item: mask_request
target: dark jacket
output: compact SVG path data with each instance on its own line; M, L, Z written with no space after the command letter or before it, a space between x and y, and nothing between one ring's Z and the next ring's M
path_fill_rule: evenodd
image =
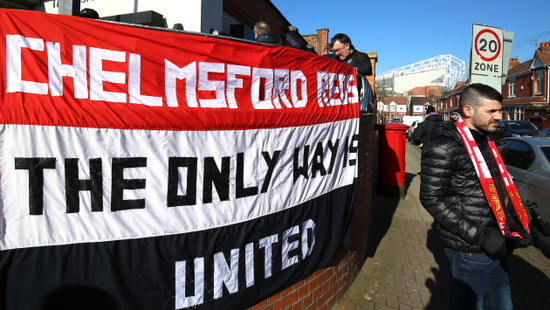
M356 68L357 78L357 83L358 89L360 93L361 101L360 106L361 110L367 111L373 107L372 100L372 89L369 83L363 88L363 77L372 75L372 67L370 59L368 55L353 49L353 51L346 59L342 60L335 54L328 54L322 55L328 58L343 62Z
M467 252L483 252L480 246L484 235L481 231L485 229L491 229L498 230L498 225L486 198L473 165L454 122L444 122L437 131L433 132L431 143L425 148L422 157L420 199L426 210L432 215L444 246L456 251ZM483 156L486 161L500 196L504 207L507 201L502 200L506 195L500 194L505 192L496 162L487 143L485 134L472 130L473 135Z
M371 76L372 74L372 67L370 59L368 55L364 53L358 51L354 49L354 50L347 58L343 60L343 62L355 67L356 68L358 73L365 76Z
M427 116L425 120L418 124L416 128L413 132L411 137L414 143L417 145L423 143L424 148L430 141L432 132L435 126L441 124L442 120L440 116L436 114L432 114Z
M265 34L261 34L254 40L257 42L270 44L277 45L279 44L278 40L270 33L263 33Z

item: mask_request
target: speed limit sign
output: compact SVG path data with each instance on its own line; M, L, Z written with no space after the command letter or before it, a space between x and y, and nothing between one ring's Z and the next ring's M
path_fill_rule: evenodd
M490 76L501 76L503 64L502 60L503 48L503 33L501 29L487 26L474 24L473 27L471 65L471 73Z

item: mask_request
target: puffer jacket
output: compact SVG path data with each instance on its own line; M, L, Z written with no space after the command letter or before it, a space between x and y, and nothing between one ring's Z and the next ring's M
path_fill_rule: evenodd
M344 62L356 68L357 69L357 73L366 76L370 76L373 74L371 61L369 57L366 53L360 52L353 48L353 52L349 54L343 62Z
M437 129L432 132L431 143L423 150L421 175L420 200L428 212L432 215L444 246L453 250L463 252L483 252L479 245L483 242L481 230L486 229L498 229L497 222L487 201L475 170L455 124L451 122L445 122ZM496 163L486 140L486 135L472 129L472 133L487 164L499 193L506 193ZM503 195L499 194L504 207L507 201L502 201Z
M433 130L434 126L438 125L442 122L442 118L436 114L432 114L427 116L425 120L419 123L417 127L413 132L411 137L413 141L416 145L423 143L423 146L426 146L430 142L431 138L431 134Z

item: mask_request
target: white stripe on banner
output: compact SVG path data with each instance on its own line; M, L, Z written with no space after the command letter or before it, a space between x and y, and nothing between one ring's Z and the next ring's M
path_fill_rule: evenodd
M1 250L40 246L128 239L193 232L246 221L296 206L340 187L352 184L356 175L358 118L339 122L300 127L235 131L161 131L9 125L0 125L0 204ZM308 169L302 169L305 159ZM356 134L341 139L351 132Z

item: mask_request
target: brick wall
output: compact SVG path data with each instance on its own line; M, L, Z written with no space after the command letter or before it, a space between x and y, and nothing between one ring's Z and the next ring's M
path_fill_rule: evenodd
M375 100L377 96L375 85L376 71L376 64L378 60L378 57L376 52L365 52L369 57L371 61L371 63L373 75L369 76L366 77L370 84L375 98L374 98Z
M283 291L259 303L250 309L272 310L289 309L322 310L330 309L347 290L355 279L366 259L366 252L374 175L375 127L375 116L366 114L361 117L359 133L359 163L357 195L354 204L352 224L352 242L350 247L341 250L334 260L333 266L319 270L306 279L294 284Z
M532 86L531 79L532 74L525 74L520 76L515 79L515 97L519 98L522 97L528 97L532 96L532 92L531 90Z
M328 39L329 30L325 28L326 29L318 29L316 33L317 34L302 35L308 44L312 45L314 48L316 53L320 55L326 54L325 53L324 47L328 44L329 38Z
M325 48L329 42L329 30L325 28L326 29L321 29L317 30L317 44L315 47L317 52L322 55L326 53Z

